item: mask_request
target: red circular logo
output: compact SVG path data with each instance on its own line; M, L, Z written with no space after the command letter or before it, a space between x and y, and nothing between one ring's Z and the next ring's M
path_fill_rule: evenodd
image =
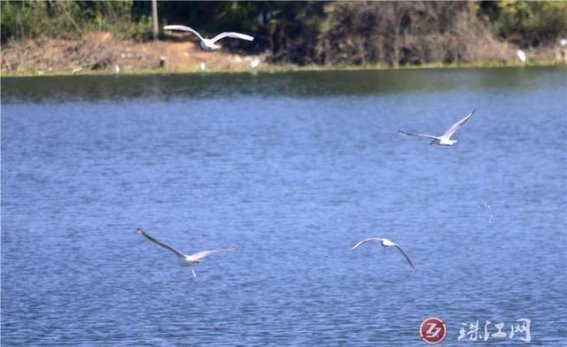
M428 344L438 344L442 342L446 336L447 330L446 326L443 320L435 317L429 317L422 322L420 326L420 336L423 341Z

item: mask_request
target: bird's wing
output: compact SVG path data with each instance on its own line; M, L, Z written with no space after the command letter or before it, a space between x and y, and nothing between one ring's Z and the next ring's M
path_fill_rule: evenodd
M253 37L248 35L234 32L223 32L211 39L212 43L227 37L245 40L249 41L253 41L254 39Z
M363 244L368 242L371 241L377 241L379 242L383 239L379 238L368 238L360 241L351 248L351 250L353 250L357 248Z
M198 36L200 40L204 40L204 38L195 30L189 27L181 25L168 25L163 28L164 30L181 31L190 32Z
M475 110L472 111L472 112L460 120L456 123L451 126L442 136L442 137L446 137L449 138L461 127L466 123L475 112Z
M405 253L399 245L395 244L395 247L400 251L407 261L411 267L415 270L415 267L412 262L408 255Z
M197 260L200 260L204 258L217 253L224 252L232 251L236 250L235 248L231 248L229 249L225 249L209 250L199 251L188 256Z
M138 228L138 233L144 238L149 241L154 243L172 252L179 257L185 257L185 254L184 254L170 246L167 245L157 240L149 235L140 228L139 230Z
M423 134L416 134L400 130L398 133L403 135L421 137L435 140L439 140L439 138L435 136L431 135Z

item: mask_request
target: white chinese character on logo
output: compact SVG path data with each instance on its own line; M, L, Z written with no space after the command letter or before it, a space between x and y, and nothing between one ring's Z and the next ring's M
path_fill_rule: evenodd
M508 335L507 334L501 330L505 327L505 323L497 323L499 324L495 324L495 327L499 330L491 335L494 337L503 338L504 338Z
M466 323L461 323L462 326L460 330L459 329L459 334L458 339L459 341L466 337L466 331L465 326L466 328Z
M484 341L487 341L490 337L490 332L488 328L488 327L491 323L492 322L487 320L485 323L484 330Z
M525 333L525 337L519 338L523 341L529 343L531 340L531 331L530 333L531 320L526 318L521 318L523 319L518 319L517 322L522 322L519 324L511 324L510 340L514 337L515 333Z
M462 323L459 332L458 340L468 339L470 341L487 341L491 338L507 338L507 333L503 331L506 326L506 323L497 323L493 324L490 320L485 320L484 331L482 332L479 327L479 321L478 320L468 323ZM526 318L522 318L515 321L518 322L510 324L510 333L509 338L512 339L516 336L522 341L527 343L531 342L531 320ZM490 328L492 324L496 330Z
M478 338L479 323L478 320L476 322L472 323L469 324L469 330L467 331L467 335L469 335L469 340L474 341L476 341Z

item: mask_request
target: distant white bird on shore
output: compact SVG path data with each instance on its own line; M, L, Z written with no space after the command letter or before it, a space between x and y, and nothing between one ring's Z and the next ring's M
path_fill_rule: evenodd
M472 112L456 123L451 126L448 130L446 130L444 134L440 136L436 136L423 134L415 134L401 130L397 132L404 135L420 137L427 138L432 140L430 144L436 143L439 145L449 146L458 142L450 138L470 119L470 117L475 113L474 109Z
M260 59L257 57L255 58L250 62L249 66L254 69L258 67L260 64Z
M415 267L413 263L409 257L402 249L399 245L393 242L388 239L382 238L368 238L360 241L351 248L351 250L353 250L357 248L363 244L372 241L376 241L380 243L382 247L388 248L389 247L394 247L398 249L405 258L408 263L413 269L415 272Z
M204 62L200 62L199 66L200 70L204 72L205 70L206 72L206 64Z
M192 272L194 277L196 277L196 273L192 267L198 264L205 258L213 254L230 251L234 251L234 248L228 249L206 250L187 255L182 253L174 248L163 243L157 240L149 235L140 228L138 228L138 233L145 239L155 244L168 250L173 253L178 257L178 261L180 265L184 266L191 267Z
M249 41L253 41L254 39L253 37L248 35L234 32L224 32L219 34L211 39L207 39L201 36L198 32L191 28L186 26L180 25L168 25L163 28L166 30L179 31L190 32L196 35L200 40L200 45L203 50L217 50L222 47L215 42L227 37L232 38L240 39Z
M518 50L516 53L519 60L524 64L526 63L527 59L525 52L522 50Z

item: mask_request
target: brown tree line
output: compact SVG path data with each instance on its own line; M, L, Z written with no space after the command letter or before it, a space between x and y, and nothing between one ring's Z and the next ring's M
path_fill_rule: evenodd
M236 40L230 42L227 48L252 53L267 52L270 61L303 64L417 64L433 62L467 62L494 57L500 43L505 41L520 47L533 47L556 44L560 37L567 37L567 2L533 2L505 0L501 1L459 2L365 2L318 1L310 2L231 1L217 2L185 1L158 1L159 24L186 24L208 35L229 30L253 34L257 39L251 44L242 45ZM16 40L43 37L73 39L92 31L112 31L118 39L148 40L152 38L151 21L151 1L117 1L113 2L40 0L42 1L1 1L1 36L3 44Z

